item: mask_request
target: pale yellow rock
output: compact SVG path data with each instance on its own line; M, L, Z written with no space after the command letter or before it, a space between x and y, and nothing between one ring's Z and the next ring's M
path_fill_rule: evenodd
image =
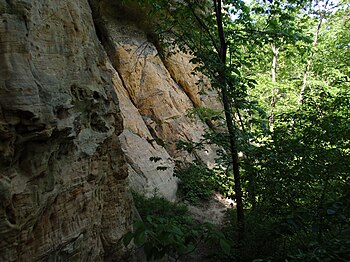
M117 73L111 65L107 65L113 75L112 80L118 94L120 108L124 123L124 130L120 137L122 148L125 154L128 165L129 178L132 189L136 192L149 196L156 194L160 195L171 201L176 201L177 181L173 175L174 164L165 148L157 144L156 140L152 136L149 130L155 124L149 119L143 119L138 110L134 105L130 97ZM159 158L157 162L150 160L152 157Z
M115 48L115 58L114 65L123 80L126 89L134 104L142 116L148 118L157 123L154 131L158 137L168 142L174 142L179 139L191 139L203 133L204 124L194 123L186 117L187 110L194 107L192 102L180 86L174 81L158 55L157 51L152 43L147 42L146 36L140 31L135 29L129 40L124 38L122 43L118 43L116 38L114 42ZM107 29L112 28L110 34L112 39L118 29L118 24L114 24L112 20L106 27Z
M192 102L195 107L200 107L202 104L201 98L199 93L201 85L201 81L204 81L203 77L199 77L199 74L195 74L195 67L190 61L192 57L191 55L183 53L179 51L179 52L165 58L165 65L171 75L176 82L180 85Z
M134 105L128 93L125 89L120 78L112 66L108 65L113 75L112 80L116 91L118 95L119 103L121 114L123 119L124 129L128 129L139 136L149 140L153 139L145 123L138 110Z
M213 109L219 110L223 110L222 102L221 103L217 92L211 86L210 80L205 76L196 70L196 65L191 62L193 56L179 51L169 56L165 57L165 65L172 77L183 89L193 103L194 107L207 107Z
M130 167L136 163L138 167L129 169L131 185L135 190L150 194L157 191L162 195L172 200L177 187L176 182L171 176L171 172L163 172L163 176L169 177L168 184L161 182L158 177L159 173L152 174L145 163L154 155L153 151L156 145L160 154L163 159L170 157L177 160L193 161L194 157L198 157L212 167L216 155L215 148L207 145L204 150L196 152L196 156L190 155L176 149L175 143L180 140L197 142L201 140L207 125L198 119L191 119L187 117L188 111L195 107L209 104L207 96L203 98L200 93L203 87L207 93L210 88L209 82L201 76L191 74L194 66L189 62L190 57L183 54L175 55L168 60L162 61L154 44L149 41L146 33L139 26L143 27L134 15L128 21L127 14L119 12L115 5L106 0L94 1L93 7L97 27L103 34L102 41L105 46L115 72L113 79L120 101L122 115L124 120L125 132L121 140ZM215 96L216 104L221 104ZM173 192L170 194L162 194L167 192ZM147 153L138 152L142 150Z
M175 143L180 140L191 141L197 142L201 140L207 125L198 119L190 119L187 117L188 111L195 106L188 95L191 93L199 99L199 95L196 91L195 79L188 79L185 77L192 77L191 73L184 75L184 79L188 84L188 93L173 79L165 65L158 55L158 53L153 44L148 42L145 36L142 40L142 32L139 32L138 38L131 38L129 43L136 43L137 39L141 38L139 44L140 46L128 44L119 45L115 41L115 55L117 59L115 66L121 77L128 93L144 120L149 120L145 123L152 134L164 141L167 146L167 150L171 156L176 158L184 154L176 150ZM197 152L198 156L207 164L212 165L216 156L214 148L208 146L201 152ZM190 90L190 80L192 82L194 90ZM114 25L113 30L118 26Z

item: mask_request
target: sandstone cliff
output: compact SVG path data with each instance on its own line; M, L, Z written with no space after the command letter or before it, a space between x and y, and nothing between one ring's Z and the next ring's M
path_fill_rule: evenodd
M0 261L77 261L100 261L117 251L117 242L124 233L131 229L131 198L127 186L126 179L128 172L118 137L123 128L117 97L113 88L112 77L106 66L106 55L95 33L90 7L86 1L51 0L23 1L10 1L0 0L0 7L0 170Z
M130 19L125 19L115 1L21 0L6 1L0 0L0 261L99 261L111 259L126 261L118 241L132 226L132 203L129 182L134 190L149 194L157 192L171 200L175 199L177 185L173 175L174 159L182 156L175 148L175 143L178 139L199 141L206 125L199 120L193 121L186 117L187 110L208 101L215 103L215 95L203 98L199 96L198 77L192 75L188 57L179 54L161 61L154 43L147 38L147 34ZM197 152L204 161L212 162L214 151L209 146L205 152ZM151 156L162 158L159 162L150 161Z
M120 102L121 113L124 120L124 130L120 137L123 150L126 155L131 185L134 190L150 195L156 191L170 200L174 200L177 188L176 181L173 176L174 159L181 160L185 158L182 152L177 151L175 144L179 140L199 142L202 138L206 124L197 119L190 119L186 116L189 109L201 106L209 106L217 108L222 108L215 91L209 90L210 86L203 76L193 75L194 66L189 62L191 58L187 55L180 53L162 59L157 49L157 44L152 40L148 31L148 23L137 8L128 6L121 7L120 3L106 0L91 1L96 28L101 42L109 56L113 73L113 78ZM207 146L203 152L197 152L198 157L209 164L213 162L215 151L212 147ZM148 159L152 157L162 158L160 162L153 162ZM200 88L204 89L206 95L200 95ZM158 170L160 166L168 169ZM198 83L202 82L202 88Z

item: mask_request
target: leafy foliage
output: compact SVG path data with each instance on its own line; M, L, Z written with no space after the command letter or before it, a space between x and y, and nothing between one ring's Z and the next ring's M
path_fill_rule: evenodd
M290 262L303 261L309 262L316 261L334 261L345 262L350 260L350 242L348 237L335 238L322 243L321 244L316 242L311 242L306 250L299 250L299 253L294 255L290 255L286 261Z
M202 164L196 161L192 163L186 164L180 168L178 167L174 174L174 175L180 179L179 184L179 194L180 198L189 202L192 204L198 204L209 199L212 195L216 186L215 179L215 175L214 171L208 168Z
M253 206L250 215L268 223L264 225L266 233L271 230L277 235L268 241L273 244L274 239L281 239L279 244L275 243L275 251L274 256L286 257L289 252L300 250L301 254L293 257L293 259L302 258L308 261L316 261L316 257L323 259L330 258L332 253L327 253L329 248L326 244L327 240L334 243L333 252L342 254L349 237L348 232L350 228L350 200L349 196L350 180L350 165L349 106L350 91L339 90L332 93L321 87L314 87L313 92L307 95L303 104L299 109L294 109L276 116L275 128L269 135L269 140L262 141L249 152L254 159L254 163L250 167L249 172L252 178L249 182L254 185L252 195L247 195L247 200ZM313 258L307 256L311 255L310 245L318 246L321 253ZM338 236L347 236L339 242ZM254 242L259 242L255 237ZM259 254L264 254L263 250Z
M182 1L139 1L148 11L156 26L150 38L158 47L161 56L172 55L167 49L190 53L199 70L207 75L220 93L227 90L234 120L234 134L240 154L241 183L246 211L245 238L238 237L235 217L231 215L223 234L234 242L230 257L222 256L220 260L268 261L349 261L350 217L350 116L349 47L350 43L349 26L349 3L341 0L336 8L333 1L327 1L331 7L322 11L323 1L253 1L249 6L243 1L223 1L223 28L226 39L222 41L211 1L186 0ZM176 175L180 180L180 197L194 204L209 198L214 190L236 197L233 192L236 185L230 167L232 134L214 127L207 131L202 142L179 142L178 147L195 156L197 151L203 150L203 143L211 143L219 146L217 165L212 171L197 161L179 166ZM132 238L142 234L153 243L150 250L167 250L153 257L171 253L182 254L181 245L194 246L199 235L187 236L186 226L176 222L150 217L144 221L142 230L134 232ZM188 117L198 117L204 122L222 121L219 113L205 108L197 108L188 113ZM165 236L172 241L167 247L160 247L156 240ZM304 80L308 79L304 91L302 87ZM220 53L227 44L226 54ZM188 25L193 25L193 30L188 30ZM303 99L299 99L303 90ZM181 242L180 238L190 242ZM276 62L273 68L272 59Z
M214 245L222 252L226 254L230 252L231 245L223 234L214 226L208 223L202 224L195 223L190 216L185 206L171 203L162 198L155 196L153 198L147 199L135 193L134 198L135 204L142 219L143 220L136 223L134 232L127 233L123 238L124 245L128 246L133 239L135 245L143 248L148 260L160 259L167 255L177 259L185 255L195 252L198 245L204 242Z

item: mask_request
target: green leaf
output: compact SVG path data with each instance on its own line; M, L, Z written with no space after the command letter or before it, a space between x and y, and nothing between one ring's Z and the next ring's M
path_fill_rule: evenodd
M168 229L168 233L169 232L182 236L184 235L183 231L180 229L181 228L175 225L174 225Z
M226 240L222 239L220 239L219 243L222 250L226 255L230 254L231 248L229 244Z
M179 254L187 254L195 251L196 250L196 246L191 243L189 244L180 246L178 250Z
M123 240L124 245L126 246L130 243L134 236L135 235L131 232L128 232L128 233L124 235Z
M139 232L135 235L134 240L135 244L138 246L143 246L141 245L145 244L147 238L146 231L142 231L140 232Z
M151 225L153 221L153 217L151 216L147 216L146 218L147 222L151 223Z

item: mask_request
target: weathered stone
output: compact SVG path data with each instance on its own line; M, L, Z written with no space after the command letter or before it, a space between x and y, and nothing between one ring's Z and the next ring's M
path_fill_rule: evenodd
M129 6L124 10L117 1L103 0L56 1L52 0L0 0L0 261L126 261L132 259L121 255L125 252L120 246L121 236L131 229L132 218L131 197L128 188L129 180L133 189L148 195L157 193L172 201L176 198L177 180L173 177L174 159L191 161L196 157L209 164L213 162L216 149L208 146L193 157L177 150L175 144L179 140L200 142L207 125L198 119L187 118L187 112L194 107L212 105L216 108L221 108L215 93L211 93L208 82L203 76L190 74L194 66L188 62L192 57L180 54L162 60L154 43L148 39L148 25L143 14L137 15L142 10ZM126 9L133 14L127 17L123 13Z
M137 10L131 7L124 9L124 16L120 9L120 4L104 0L99 1L91 1L97 29L100 33L100 38L109 56L114 72L113 80L121 103L121 110L125 125L125 130L131 131L122 134L121 141L130 167L137 165L137 169L129 168L131 184L134 190L145 192L152 194L155 190L164 196L174 195L177 187L176 180L171 178L171 172L162 172L162 179L168 180L167 185L158 179L158 172L151 172L148 166L150 157L154 156L153 150L157 147L158 156L165 160L171 157L177 160L184 160L191 161L196 157L201 159L210 166L213 162L216 155L214 147L206 146L204 150L196 152L196 156L190 156L176 149L176 142L181 140L198 142L202 139L206 125L198 119L191 119L187 117L188 110L204 104L202 100L208 100L208 96L203 99L200 94L198 81L202 79L207 92L210 86L203 76L192 75L194 67L190 62L190 57L183 54L177 54L165 61L161 59L155 45L148 39L147 23L141 13L140 18L134 15ZM140 153L141 147L144 152Z
M192 102L195 107L207 107L213 109L219 110L223 110L223 107L217 92L211 86L211 84L208 78L196 70L196 66L191 62L192 56L188 54L178 51L169 56L166 56L164 60L164 64L174 80L180 85Z
M176 192L177 186L176 180L173 176L174 163L165 149L154 142L152 147L149 146L149 142L145 139L138 136L128 130L124 130L120 137L124 152L126 153L127 161L129 165L129 177L134 190L147 196L151 196L154 194L158 194L172 201L174 201L176 197Z
M121 80L115 70L110 65L110 69L113 74L113 82L117 92L120 103L121 114L124 121L124 130L120 137L122 148L125 154L128 165L130 183L134 191L141 193L147 196L154 194L158 194L166 198L171 201L176 201L177 182L173 175L174 164L165 148L157 144L157 141L154 139L147 126L149 123L142 118L138 110L132 103L128 93L125 89Z
M128 190L127 167L118 137L123 129L117 98L111 79L111 75L106 66L107 57L95 33L90 7L87 0L75 1L62 0L10 1L0 0L0 218L0 261L100 261L112 257L116 260L121 257L122 253L118 242L124 233L130 230L132 221L131 197Z

